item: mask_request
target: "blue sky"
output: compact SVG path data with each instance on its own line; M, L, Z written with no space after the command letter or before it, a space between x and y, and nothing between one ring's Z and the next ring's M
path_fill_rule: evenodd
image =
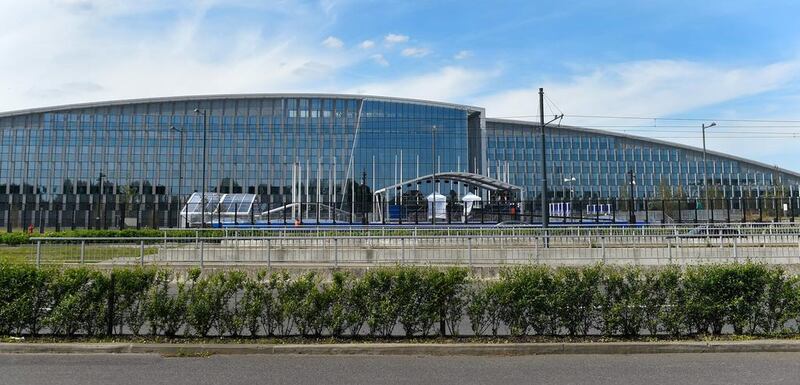
M709 131L708 148L800 171L800 158L795 155L800 139L800 31L797 24L799 1L359 1L264 1L242 0L218 1L0 0L0 53L0 111L78 102L157 96L251 92L323 92L360 93L419 98L478 105L494 117L537 115L536 90L544 86L550 101L547 112L565 112L564 123L619 131L699 146L699 119L718 120L719 126ZM590 116L640 116L648 119L586 118Z

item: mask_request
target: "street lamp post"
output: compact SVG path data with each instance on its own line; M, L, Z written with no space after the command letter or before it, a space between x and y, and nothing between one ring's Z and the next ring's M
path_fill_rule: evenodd
M203 109L203 111L197 108L193 110L197 115L202 114L203 118L203 142L202 165L202 175L201 206L201 227L205 228L205 215L206 205L205 192L207 184L206 181L207 176L206 173L207 140L207 110Z
M703 161L703 185L704 189L705 201L706 221L708 221L709 215L709 206L708 181L707 177L706 150L705 130L712 127L716 126L716 122L713 122L707 126L704 122L701 126L702 128Z
M576 180L575 176L569 178L565 178L563 179L563 183L569 183L568 191L569 191L568 201L569 215L571 217L572 204L574 199L574 189L573 184ZM565 211L564 213L565 217L565 221L566 221L566 217L567 215Z
M636 224L635 209L634 192L634 187L636 183L635 181L635 177L632 170L628 170L630 194L629 199L629 224Z
M174 125L169 128L175 131L180 134L179 167L179 184L178 188L179 204L181 199L183 199L183 174L184 152L184 130L176 128ZM187 204L185 216L188 222L188 201ZM180 226L180 223L177 225Z
M572 186L576 179L575 177L571 177L569 178L564 178L563 181L565 183L569 183L570 185L569 190L570 194L569 198L570 202L574 199L574 190Z

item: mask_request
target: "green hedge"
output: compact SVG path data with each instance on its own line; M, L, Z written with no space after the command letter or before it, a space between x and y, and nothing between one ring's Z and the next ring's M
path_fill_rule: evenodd
M800 280L778 267L749 263L651 269L604 266L554 268L536 265L504 269L496 280L480 280L470 277L466 268L441 269L414 267L399 267L370 270L360 277L337 271L329 281L311 273L292 278L285 272L262 272L251 278L241 272L202 273L194 269L182 278L167 270L141 269L120 269L107 274L88 269L47 270L25 265L0 264L0 335L49 334L69 336L107 334L110 324L114 334L182 336L326 336L343 337L366 335L377 337L402 336L458 335L462 325L476 335L547 335L584 336L591 334L632 337L642 334L674 336L732 333L744 335L788 333L800 314Z
M13 246L17 245L30 243L30 237L61 238L159 238L164 236L165 230L150 229L94 230L81 229L83 230L68 230L57 232L48 231L42 234L34 232L31 236L24 232L0 233L0 245L9 245ZM197 235L196 230L167 230L168 237L187 237L192 238ZM203 236L212 237L219 237L225 234L224 230L207 230L202 233Z

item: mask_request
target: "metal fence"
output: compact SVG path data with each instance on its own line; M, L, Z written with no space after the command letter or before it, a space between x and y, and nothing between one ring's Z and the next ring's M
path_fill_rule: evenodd
M230 228L160 229L164 237L175 237L178 233L182 236L201 237L275 237L279 238L292 237L328 237L332 236L369 237L470 236L517 236L526 235L537 236L544 235L545 231L550 235L677 235L711 225L716 228L734 231L745 234L784 234L800 232L800 224L788 222L750 222L746 223L703 223L641 224L633 225L623 224L598 226L592 223L565 225L554 223L546 231L539 225L532 226L523 224L507 225L488 224L484 225L443 224L434 226L429 224L389 225L385 226L373 225L344 225L334 227L323 225L283 226L263 228L243 226L238 228Z
M631 221L656 224L718 222L793 222L800 213L800 195L787 197L774 196L701 199L696 198L674 199L643 198L629 199L606 198L562 200L552 199L549 206L550 220L554 223L576 224L585 223L623 223ZM83 201L28 201L0 202L0 226L8 231L33 228L37 231L85 228L92 229L137 228L164 228L185 227L188 223L181 223L179 214L186 201L174 197L138 203L119 203L119 197L111 196ZM428 217L427 202L387 205L385 213L379 213L370 203L341 206L341 202L297 202L297 213L289 209L289 202L268 202L256 201L250 213L225 217L218 212L209 213L205 225L246 226L274 226L291 225L297 222L307 225L325 224L350 225L362 223L419 225L434 222L433 218ZM473 202L469 208L462 202L449 200L443 217L435 219L436 224L488 224L509 221L525 223L541 223L541 205L539 200ZM286 209L273 211L282 207Z
M484 229L467 233L452 228L450 235L439 233L427 234L416 228L416 234L305 234L301 236L292 232L254 234L235 231L220 235L209 235L203 231L195 231L194 236L174 237L165 232L163 237L139 238L32 238L32 244L14 247L6 246L0 248L0 255L17 255L19 259L40 265L91 264L101 267L129 265L236 266L285 267L299 266L316 267L365 267L400 264L482 266L496 266L537 263L575 265L599 263L652 265L726 262L750 260L778 264L800 264L800 227L731 224L726 226L715 225L705 232L678 226L657 226L634 228L567 228L544 230L537 228Z

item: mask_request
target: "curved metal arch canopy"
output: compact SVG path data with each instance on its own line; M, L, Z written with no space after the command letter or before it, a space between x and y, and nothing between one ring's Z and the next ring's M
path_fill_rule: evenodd
M477 187L491 191L498 191L511 190L522 191L521 187L507 183L497 179L478 174L463 172L444 172L435 174L437 180L447 179L448 180L453 180L473 185ZM373 195L379 195L389 191L393 191L402 186L432 179L434 175L431 174L408 180L373 191Z

